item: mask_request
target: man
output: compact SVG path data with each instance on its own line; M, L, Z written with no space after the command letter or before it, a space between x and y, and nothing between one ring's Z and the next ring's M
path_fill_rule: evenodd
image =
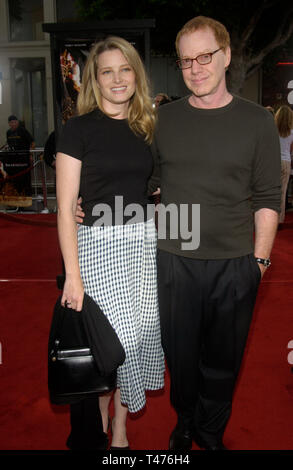
M202 449L225 450L222 439L231 411L232 395L244 350L259 282L270 263L269 259L277 227L280 202L280 152L278 138L273 119L262 107L231 95L227 89L225 75L230 62L230 41L228 32L221 23L207 17L196 17L187 23L177 35L176 46L179 58L178 64L191 95L160 108L154 150L160 173L161 201L166 207L170 204L200 204L200 244L197 250L182 250L182 240L169 238L158 241L158 284L163 346L171 377L171 401L178 415L178 422L170 437L169 449L190 449L193 439ZM152 189L156 188L158 181L153 177ZM253 245L253 230L256 240Z
M8 123L10 128L6 133L7 137L7 144L10 150L14 151L23 150L29 150L35 148L35 145L33 137L30 134L25 128L25 127L20 125L19 121L15 115L11 115L8 119Z
M29 151L35 148L35 143L33 138L29 132L20 123L18 119L15 115L10 115L8 118L8 123L10 128L7 132L7 144L9 151L14 152L15 163L21 165L23 171L25 164L27 171L22 175L14 179L15 189L19 195L26 195L27 197L31 196L32 189L31 184L31 175L29 168L33 163L33 158Z
M207 17L196 17L187 23L177 35L176 45L179 58L178 64L191 95L159 108L159 117L154 145L154 154L160 176L151 178L150 190L161 187L161 202L164 206L188 204L190 217L193 204L200 204L200 243L197 249L182 249L182 238L173 238L170 223L167 219L167 237L158 241L158 284L162 337L162 342L171 378L171 402L177 412L178 422L170 437L169 448L173 450L190 450L193 440L204 450L225 450L222 439L231 412L233 391L243 356L259 283L270 263L269 259L278 223L278 213L280 209L280 155L279 140L272 116L262 107L230 94L226 86L225 74L230 62L230 39L227 30L221 23Z

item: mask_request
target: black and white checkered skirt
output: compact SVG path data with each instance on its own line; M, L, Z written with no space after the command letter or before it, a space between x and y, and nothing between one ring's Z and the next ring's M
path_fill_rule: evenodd
M117 385L120 389L121 402L128 406L129 412L136 412L145 406L145 390L156 390L164 387L164 357L161 342L157 292L156 251L156 231L153 219L149 221L135 224L100 227L90 226L80 226L78 230L78 250L80 269L85 291L90 296L97 302L115 330L125 350L126 359L123 365L118 368L117 377Z

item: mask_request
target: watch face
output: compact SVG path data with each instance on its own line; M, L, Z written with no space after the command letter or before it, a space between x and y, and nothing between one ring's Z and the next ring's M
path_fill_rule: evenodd
M262 264L266 267L268 267L272 264L271 263L270 259L268 259L256 258L256 261L261 264Z

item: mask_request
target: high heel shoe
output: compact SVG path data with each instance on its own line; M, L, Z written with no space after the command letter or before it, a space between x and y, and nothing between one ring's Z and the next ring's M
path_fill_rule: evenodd
M113 451L119 451L130 450L130 447L129 446L121 447L110 446L110 449L108 450Z

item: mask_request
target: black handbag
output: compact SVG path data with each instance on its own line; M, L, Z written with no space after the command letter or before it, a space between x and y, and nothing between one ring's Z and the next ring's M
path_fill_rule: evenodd
M99 395L110 392L116 387L117 369L107 375L101 374L99 370L88 343L88 339L85 330L82 312L78 312L61 306L61 296L55 305L49 340L48 369L48 384L50 399L53 404L73 404L86 397L93 394Z
M116 385L116 370L109 376L101 376L93 357L89 348L80 348L63 350L59 349L59 341L55 340L55 348L51 351L49 361L49 381L50 399L53 404L71 404L91 394L103 394L112 391Z

